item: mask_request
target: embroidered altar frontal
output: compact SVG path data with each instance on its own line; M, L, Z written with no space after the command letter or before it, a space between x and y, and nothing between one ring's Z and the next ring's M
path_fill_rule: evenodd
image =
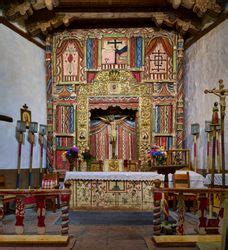
M153 177L149 176L142 176L146 173L133 173L115 172L100 172L92 173L97 176L88 176L88 171L84 177L82 172L78 173L78 177L75 172L75 176L66 176L65 180L69 181L71 183L71 187L72 194L70 202L70 207L73 209L87 208L100 209L123 209L146 210L151 210L153 206L152 188L155 180L160 179L160 175L156 174L158 176L155 178L154 174L153 172ZM141 176L133 176L134 174L139 175ZM73 173L67 172L68 175Z

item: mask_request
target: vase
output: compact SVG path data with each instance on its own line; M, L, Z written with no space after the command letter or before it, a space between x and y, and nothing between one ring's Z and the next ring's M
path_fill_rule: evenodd
M74 170L75 162L77 161L73 160L68 160L69 162L69 171L73 171Z

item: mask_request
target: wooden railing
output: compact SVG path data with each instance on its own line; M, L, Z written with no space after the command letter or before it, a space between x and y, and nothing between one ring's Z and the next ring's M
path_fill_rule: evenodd
M24 232L25 198L34 197L36 202L37 210L37 234L45 234L45 199L49 196L53 196L60 197L62 210L61 219L62 217L61 230L61 235L68 235L69 227L68 225L69 221L69 202L71 191L68 189L59 190L57 189L25 189L21 190L11 189L0 189L0 228L1 232L4 232L3 225L2 221L4 216L4 200L8 196L15 196L16 205L15 218L16 221L15 226L15 232L17 235L25 233Z
M199 213L194 215L198 222L195 229L192 233L199 234L219 234L221 231L221 221L223 217L224 209L224 204L225 194L228 190L217 188L193 189L195 188L153 188L154 204L154 235L160 235L162 230L162 211L161 207L163 198L168 197L175 194L177 198L177 218L176 225L174 224L176 230L176 234L183 235L185 232L185 211L186 213L185 204L185 195L189 195L192 194L196 196L197 206L197 212ZM215 197L218 201L217 207L215 207Z

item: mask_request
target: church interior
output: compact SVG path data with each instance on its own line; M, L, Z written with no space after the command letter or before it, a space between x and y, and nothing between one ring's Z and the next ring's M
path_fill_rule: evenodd
M225 0L33 0L0 0L0 207L0 249L33 249L150 250L155 249L228 250L228 135L227 107L228 85L228 20L228 4Z

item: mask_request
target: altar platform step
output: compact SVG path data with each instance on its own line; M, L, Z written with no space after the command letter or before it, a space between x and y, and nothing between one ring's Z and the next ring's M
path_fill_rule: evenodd
M24 246L30 245L43 246L67 246L69 242L69 236L57 235L0 235L0 246L19 246L17 245Z
M163 235L159 236L153 236L152 239L154 242L156 246L161 246L165 247L170 246L194 246L198 243L205 243L210 244L210 242L217 243L221 243L221 239L222 239L221 235Z

